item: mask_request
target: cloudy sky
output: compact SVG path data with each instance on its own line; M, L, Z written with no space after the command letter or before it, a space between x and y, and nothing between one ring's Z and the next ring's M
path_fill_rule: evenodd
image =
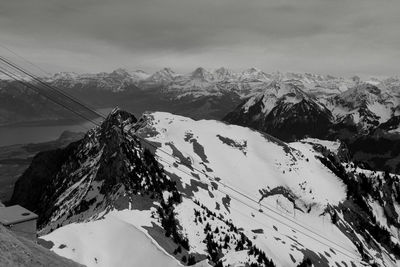
M170 67L179 72L189 71L199 66L210 68L225 66L235 70L256 67L268 72L277 71L293 71L340 75L396 75L400 73L400 1L395 0L205 0L13 0L0 2L0 44L9 48L50 72L63 71L91 72L108 71L120 67L132 70L141 69L151 72L164 67ZM4 48L0 47L0 55L10 55Z

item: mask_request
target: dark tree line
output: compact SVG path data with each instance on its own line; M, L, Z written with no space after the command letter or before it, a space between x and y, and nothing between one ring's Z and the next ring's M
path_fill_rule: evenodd
M249 263L249 266L260 266L271 267L275 266L272 260L268 259L265 253L254 245L251 240L232 223L232 221L225 219L222 214L216 215L216 213L211 211L205 206L194 199L194 202L204 210L202 212L194 208L195 222L203 224L205 223L204 230L206 236L204 241L206 245L208 255L210 260L215 263L215 266L223 266L221 259L223 256L223 249L235 249L235 251L249 250L247 254L255 257L257 263ZM221 229L217 226L213 229L207 220L220 220L226 225L226 229Z
M377 221L368 204L367 199L369 195L378 200L382 201L380 193L387 185L390 189L390 192L394 194L398 200L400 193L400 185L398 177L392 177L386 172L383 178L383 182L378 178L377 185L373 179L369 179L366 175L362 173L356 174L352 173L348 173L338 158L328 150L319 148L319 149L325 157L318 157L319 160L347 185L347 199L352 201L358 206L357 210L353 210L352 212L357 218L354 223L362 230L361 234L365 237L366 240L370 239L368 233L381 244L390 251L400 258L400 245L395 243L391 239L391 234L387 229L377 223ZM359 250L361 255L367 256ZM344 209L344 213L349 212L348 210Z

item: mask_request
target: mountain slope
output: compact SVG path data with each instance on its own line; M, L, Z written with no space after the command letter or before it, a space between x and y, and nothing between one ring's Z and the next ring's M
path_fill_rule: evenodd
M36 157L31 166L18 182L13 199L14 203L29 204L41 217L41 238L54 243L51 250L89 266L121 264L131 266L134 253L124 249L146 246L154 259L162 258L173 264L212 266L217 265L292 266L308 260L319 266L360 266L368 262L386 266L398 266L400 256L399 235L399 205L400 185L397 177L380 175L381 183L365 183L365 171L348 167L340 161L338 154L342 150L327 141L318 143L312 140L287 144L271 136L245 128L208 120L195 121L188 118L160 112L146 114L137 121L126 112L114 110L100 127L93 129L81 140L57 152L44 152ZM39 189L32 187L28 178L44 183ZM385 196L375 193L391 187L393 191ZM50 171L44 166L55 166ZM125 244L121 248L116 243Z
M341 122L354 125L363 129L367 129L389 120L393 114L394 109L397 105L397 100L393 95L386 93L377 87L377 86L366 83L362 83L342 93L328 99L327 106L331 110L337 121L341 121Z
M400 103L398 80L394 79L378 80L374 78L364 83L355 77L353 83L349 82L341 85L341 80L331 79L333 87L325 83L330 79L309 75L287 75L288 80L282 80L282 76L278 75L263 91L245 100L234 110L224 117L225 121L263 131L287 141L292 141L307 137L313 137L332 140L340 140L346 144L352 160L361 164L366 168L373 170L387 171L400 174L399 148L400 142L398 111ZM301 88L301 92L292 91L287 94L284 89L288 87ZM321 87L317 86L318 83L325 84ZM280 94L279 90L286 93Z
M198 119L220 119L233 110L245 99L264 93L271 83L282 84L286 83L295 85L329 109L337 121L342 123L341 128L358 127L365 130L390 118L390 109L395 116L400 114L399 78L380 79L372 78L362 82L359 77L345 78L307 73L267 73L255 68L251 68L238 73L223 67L211 71L200 67L189 73L177 73L168 67L151 74L140 71L129 71L122 69L118 69L109 73L86 74L68 73L58 73L50 77L44 77L43 80L75 97L95 108L109 108L117 105L135 114L141 114L147 110L156 110L170 112ZM27 91L14 88L16 82L6 81L0 81L0 114L0 123L5 124L49 120L54 122L71 118L71 114L66 113L51 105L38 96ZM368 99L376 99L365 107L360 105L360 101L366 94Z
M256 235L257 245L267 250L274 261L286 266L300 261L302 257L308 257L324 266L323 262L334 260L329 252L330 257L312 255L311 251L323 256L325 247L313 239L301 234L296 234L296 243L304 245L308 252L302 251L303 255L290 252L293 240L289 233L294 229L300 230L293 222L274 213L282 221L278 222L260 213L256 203L249 201L248 197L258 200L282 214L290 216L298 222L305 224L335 243L341 244L339 248L325 240L330 248L342 250L344 245L346 253L356 250L356 254L361 253L361 248L366 251L361 254L363 259L373 259L383 265L394 266L396 261L389 260L391 253L399 253L390 248L396 245L399 250L397 234L381 230L369 211L374 204L358 200L357 204L351 204L360 197L356 194L362 190L353 189L355 183L362 184L363 178L361 174L346 171L338 172L323 159L331 160L329 154L322 153L319 147L314 148L314 144L302 143L285 144L274 138L243 128L210 121L202 121L194 122L188 118L174 117L164 113L154 113L149 115L148 138L162 146L157 154L162 158L165 150L175 155L175 159L163 163L166 171L187 179L186 184L192 185L193 175L210 183L208 187L215 188L219 187L229 194L228 218L249 232L258 233L260 228L263 234ZM219 195L217 191L211 190L215 200L206 200L209 193L200 190L194 195L211 209L219 206L223 209L225 194ZM371 245L370 237L363 232L366 226L372 227L373 236L377 241ZM391 244L380 237L393 235L396 241ZM359 220L363 218L364 226L352 226L354 220ZM397 230L398 212L391 212L394 216L394 226ZM192 175L187 175L176 169L178 165ZM237 190L245 193L246 197L237 194ZM347 235L348 231L358 233L358 235ZM368 212L362 215L358 212L364 209ZM395 191L393 198L398 196L399 191ZM253 211L246 206L253 204ZM396 186L399 187L399 181L396 177ZM289 224L287 233L284 224ZM400 208L398 199L395 206ZM375 245L381 242L384 247ZM337 168L342 169L340 162ZM275 236L272 240L267 237ZM221 185L214 182L221 181ZM341 259L347 258L341 255ZM379 251L378 255L374 250Z
M127 239L123 247L130 248L143 246L145 238L148 242L148 247L159 262L170 258L171 266L179 266L179 260L183 262L193 261L195 255L188 253L189 248L186 238L180 235L172 213L174 204L179 203L181 199L174 182L167 178L148 150L144 149L135 137L126 134L126 130L136 122L135 116L115 109L101 126L87 133L83 139L72 144L65 148L41 153L36 156L28 169L16 184L13 196L10 202L22 204L39 214L39 223L42 234L47 234L60 227L72 223L82 223L75 227L69 225L62 228L58 234L43 237L44 240L53 241L58 246L50 246L54 251L90 266L98 264L131 266L133 258L130 249L120 250L115 247L116 240L128 233L132 239ZM169 247L160 251L149 241L156 239ZM88 244L93 240L103 251L91 257L94 252ZM63 231L67 231L70 239L59 242L49 237L63 236ZM92 232L92 239L86 239L80 231L82 227ZM180 243L182 247L177 257L178 262L170 256ZM108 227L115 229L108 237L100 234ZM129 262L121 262L119 257L112 257L118 253ZM124 213L118 210L128 211L127 215L137 219L124 218ZM146 238L135 229L139 229L146 234Z
M332 123L332 116L330 111L316 100L302 90L299 84L292 82L272 82L266 87L264 92L250 98L233 111L225 116L224 120L230 123L251 127L268 133L284 140L294 140L309 135L315 137L321 137L326 135Z
M182 266L149 239L145 234L121 217L121 213L111 213L103 219L79 224L74 223L67 225L44 237L49 240L55 240L53 246L53 250L57 253L67 258L72 258L88 266L133 266L158 266L175 267Z
M65 258L61 257L53 252L51 252L37 244L33 242L22 237L20 237L9 231L0 224L0 265L5 267L28 266L61 266L65 267L82 266L74 262Z

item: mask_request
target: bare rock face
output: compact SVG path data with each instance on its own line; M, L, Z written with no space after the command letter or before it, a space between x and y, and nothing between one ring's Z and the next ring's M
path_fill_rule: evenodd
M152 155L144 149L138 139L128 133L129 129L125 129L125 126L134 124L137 120L132 114L119 110L114 110L100 126L90 131L80 140L71 144L67 148L39 153L33 160L31 165L17 182L10 204L19 204L39 214L39 225L44 226L52 219L51 225L58 226L58 223L66 223L72 220L80 220L75 217L81 217L86 212L88 217L96 211L106 209L114 199L127 190L134 192L145 190L156 195L161 193L157 191L165 189L167 181L164 174L159 170Z

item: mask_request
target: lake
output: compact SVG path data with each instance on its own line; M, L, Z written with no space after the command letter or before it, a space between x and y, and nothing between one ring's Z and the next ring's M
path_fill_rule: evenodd
M16 144L37 143L49 141L57 139L65 130L76 132L86 132L95 126L89 122L83 122L75 124L49 125L22 126L6 126L0 127L0 146L6 146ZM103 114L107 114L113 109L109 108L97 110ZM99 118L94 121L99 122L102 120Z

